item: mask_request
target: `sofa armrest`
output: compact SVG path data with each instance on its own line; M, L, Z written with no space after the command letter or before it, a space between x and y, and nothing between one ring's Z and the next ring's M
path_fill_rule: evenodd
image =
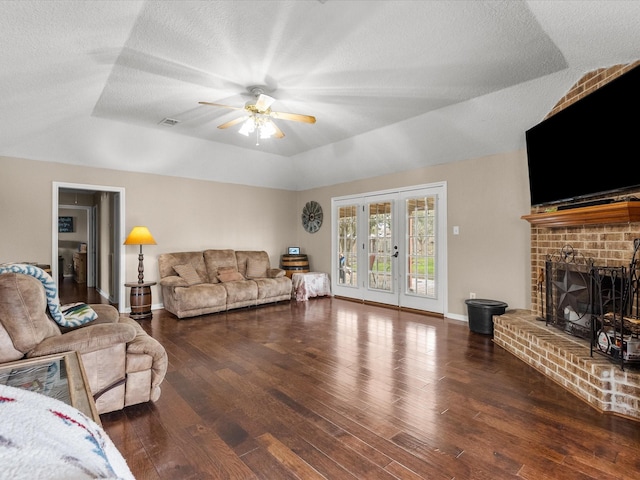
M97 318L91 322L86 324L69 327L65 327L59 326L60 331L64 334L73 331L90 326L101 324L112 324L120 322L120 314L114 306L109 304L89 304L90 307L96 312Z
M136 331L135 339L127 343L127 353L140 354L145 354L151 356L153 360L152 365L152 387L159 385L163 380L166 374L168 367L168 356L164 347L154 338L146 333L142 327L136 322L128 317L122 320L129 323L131 327Z
M268 269L267 274L268 278L277 278L282 277L286 275L286 271L284 269L276 268L272 268Z
M129 342L135 338L136 334L135 328L130 325L119 323L114 324L108 323L104 324L91 325L68 332L64 334L46 338L27 353L27 357L36 357L70 351L76 351L81 354L87 353L99 350L123 343Z
M120 314L117 309L113 305L107 304L88 304L96 313L99 317L93 322L98 323L118 323L120 318Z
M188 287L189 285L184 279L178 276L168 276L163 278L159 281L160 285L164 287Z

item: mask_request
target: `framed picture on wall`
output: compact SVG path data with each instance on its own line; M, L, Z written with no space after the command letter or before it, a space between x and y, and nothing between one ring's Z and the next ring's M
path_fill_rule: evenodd
M74 217L70 216L59 216L58 223L58 233L70 233L74 232Z

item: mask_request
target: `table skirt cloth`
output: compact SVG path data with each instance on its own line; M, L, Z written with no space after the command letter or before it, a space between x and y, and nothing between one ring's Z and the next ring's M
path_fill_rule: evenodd
M331 296L331 288L328 274L319 272L308 272L306 273L296 273L292 274L292 297L296 299L296 301L307 301L310 297L327 296Z

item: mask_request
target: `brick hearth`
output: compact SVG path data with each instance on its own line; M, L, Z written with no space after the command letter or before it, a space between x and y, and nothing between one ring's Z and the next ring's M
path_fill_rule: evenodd
M640 370L622 369L618 365L596 352L592 358L588 341L567 334L551 326L547 326L528 310L508 310L505 314L494 316L494 342L536 369L600 411L613 413L640 421Z

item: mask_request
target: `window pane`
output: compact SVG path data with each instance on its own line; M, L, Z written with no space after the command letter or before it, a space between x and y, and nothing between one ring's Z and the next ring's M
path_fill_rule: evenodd
M357 285L357 211L358 209L356 205L339 207L338 212L338 241L339 261L338 270L339 274L338 279L338 284L354 286Z
M436 263L435 258L436 247L435 202L435 195L406 199L406 253L407 263L405 293L434 298L435 294Z
M368 274L369 287L381 290L393 291L392 277L393 277L391 256L393 255L392 218L392 202L369 203L369 276Z

